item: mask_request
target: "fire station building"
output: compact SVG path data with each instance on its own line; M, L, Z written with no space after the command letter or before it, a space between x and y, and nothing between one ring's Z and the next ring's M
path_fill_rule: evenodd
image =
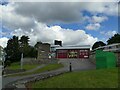
M62 59L69 58L78 58L85 59L89 58L90 46L91 45L83 45L79 46L67 46L57 47L56 50L56 58Z

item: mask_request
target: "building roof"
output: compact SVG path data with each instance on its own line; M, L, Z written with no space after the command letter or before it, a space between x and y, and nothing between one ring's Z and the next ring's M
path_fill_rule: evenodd
M120 46L120 43L117 43L108 45L104 46L101 46L91 51L93 52L97 50L102 49L104 51L114 51L112 52L116 51L114 52L120 52L120 47L113 47L116 46ZM110 47L111 47L111 48L110 49Z
M55 49L90 49L90 45L82 45L78 46L68 46L58 47Z
M106 46L101 46L93 50L96 50L102 48L110 47L118 45L120 45L120 43L114 43L116 44L104 45Z
M116 43L114 44L107 45L105 46L100 46L103 47L108 47L113 46L120 45L120 43ZM98 48L100 48L99 46Z
M59 45L51 45L51 47L62 47Z

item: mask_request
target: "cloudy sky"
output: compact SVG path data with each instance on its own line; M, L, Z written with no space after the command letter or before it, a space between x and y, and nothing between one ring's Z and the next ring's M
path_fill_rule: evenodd
M22 35L26 35L29 36L30 40L30 45L34 45L37 41L40 41L49 43L53 44L54 39L58 40L62 40L63 41L63 45L92 45L97 41L101 40L105 42L112 36L116 33L118 32L118 4L118 0L115 0L111 2L105 2L102 0L89 0L89 2L84 0L84 2L81 0L74 0L77 2L73 2L73 0L66 0L66 2L40 2L41 0L36 2L36 0L23 0L18 2L14 2L14 0L0 0L3 1L9 1L7 2L1 2L0 7L0 21L1 19L0 26L1 24L0 33L0 45L4 47L6 46L8 39L12 37L14 35L21 37Z

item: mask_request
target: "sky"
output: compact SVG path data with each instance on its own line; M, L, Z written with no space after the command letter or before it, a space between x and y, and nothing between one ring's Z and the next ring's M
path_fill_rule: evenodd
M91 46L97 41L102 41L106 43L108 39L118 32L118 19L119 15L118 4L118 0L111 1L111 0L104 2L104 0L75 0L68 0L60 2L49 2L45 0L46 2L41 1L43 0L22 0L21 2L17 0L6 0L1 0L0 7L0 44L2 47L6 47L8 39L9 40L14 35L21 37L22 35L26 35L29 36L30 40L29 44L33 46L37 43L35 42L41 41L45 43L48 43L53 44L54 40L61 40L63 43L63 45L91 45Z

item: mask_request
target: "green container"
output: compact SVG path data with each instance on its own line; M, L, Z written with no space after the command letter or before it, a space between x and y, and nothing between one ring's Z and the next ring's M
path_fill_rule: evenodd
M114 53L112 52L108 52L100 50L97 50L96 53L96 69L105 68L107 68L116 67L116 63L117 59Z

